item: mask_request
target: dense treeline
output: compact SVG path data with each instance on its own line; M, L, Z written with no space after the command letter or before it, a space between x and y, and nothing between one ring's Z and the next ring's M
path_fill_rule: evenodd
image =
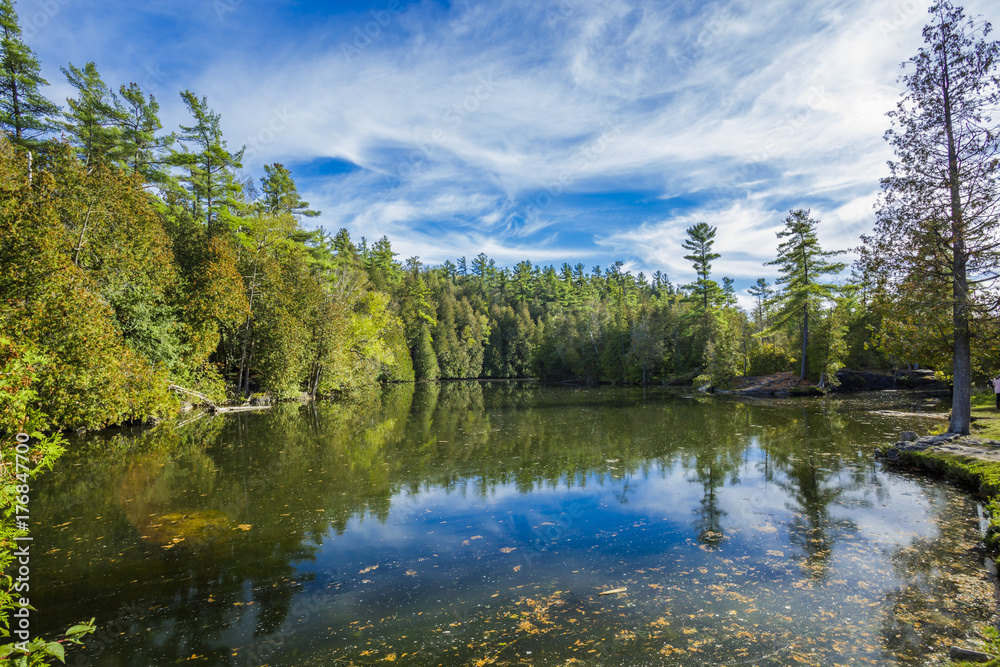
M922 282L918 292L885 272L887 251L868 238L851 280L835 279L847 268L817 241L817 222L806 210L791 210L780 233L774 285L762 277L750 290L753 308L741 309L732 279L712 277L716 229L702 222L687 229L683 244L697 277L691 284L677 285L661 272L633 275L618 262L609 267L515 265L505 268L483 254L425 267L416 256L402 262L385 236L376 242L309 228L303 221L319 214L301 199L290 170L278 163L263 165L263 178L245 177L242 150L230 148L208 100L187 90L180 94L191 120L170 133L160 126L158 101L134 83L115 88L103 81L94 63L62 69L75 94L62 109L45 98L37 60L22 39L11 0L0 0L0 136L0 326L11 359L27 355L41 360L31 368L39 405L55 426L92 428L160 415L176 407L171 385L200 392L220 401L265 392L276 398L324 395L377 381L533 377L591 382L638 383L693 380L724 386L739 376L794 370L819 382L833 382L840 366L886 367L918 362L946 370L953 331L948 322L947 281ZM925 297L921 321L899 308L909 297L939 291L941 303ZM986 371L996 355L989 344L977 350L976 363ZM967 288L976 297L990 294L986 284ZM920 328L926 321L937 326L930 336Z

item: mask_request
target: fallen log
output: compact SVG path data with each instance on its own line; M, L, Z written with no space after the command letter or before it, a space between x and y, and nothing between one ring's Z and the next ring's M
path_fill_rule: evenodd
M876 414L895 417L916 417L946 420L950 418L950 414L946 413L930 413L904 412L885 410L873 410L871 414Z
M239 406L218 406L212 405L209 410L214 413L220 413L237 412L263 410L270 409L273 405L261 405Z
M216 404L208 397L202 393L184 388L174 384L170 384L168 388L175 391L193 396L201 400L203 405L208 405L213 408L217 408Z

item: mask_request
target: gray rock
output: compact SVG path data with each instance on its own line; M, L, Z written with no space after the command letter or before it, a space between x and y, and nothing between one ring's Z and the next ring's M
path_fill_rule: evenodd
M917 440L917 434L912 431L903 431L901 434L901 441L906 442L912 442Z
M950 659L984 663L995 659L994 655L975 650L952 646L949 652Z

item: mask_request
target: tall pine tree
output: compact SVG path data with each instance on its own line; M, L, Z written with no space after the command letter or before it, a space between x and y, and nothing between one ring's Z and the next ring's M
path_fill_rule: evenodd
M720 296L721 292L719 285L710 278L711 272L711 262L722 256L718 253L712 252L717 228L709 226L706 222L700 222L686 230L688 237L683 243L682 247L692 253L683 257L692 262L697 275L697 280L693 283L683 287L692 291L691 299L700 305L703 310L707 310L712 303Z
M42 135L51 130L51 124L47 117L56 115L60 110L40 92L40 88L49 84L40 74L40 65L34 53L21 39L21 31L12 0L0 0L0 129L11 133L15 144L26 147L34 147Z
M94 62L88 62L82 70L71 63L61 70L70 84L78 91L77 98L67 98L68 109L63 113L64 119L55 124L67 132L85 165L91 165L98 161L110 162L114 160L120 145L121 130L119 126L118 108L119 103L115 95L102 80Z
M775 281L775 285L783 285L784 289L776 298L779 308L776 327L795 317L801 317L802 352L800 378L805 379L807 372L807 354L810 310L814 313L824 299L831 299L835 296L836 285L819 282L823 276L839 273L845 268L845 263L831 262L826 259L840 254L844 251L822 251L816 232L818 221L809 217L810 211L800 209L791 211L785 219L785 228L777 233L778 239L787 239L778 245L778 257L767 265L777 265L782 275Z
M179 179L185 186L189 208L193 218L203 220L210 237L218 231L220 215L225 208L227 200L236 188L233 172L242 167L241 162L245 147L236 152L230 152L222 132L220 115L210 108L205 97L198 98L192 91L185 91L180 95L195 121L191 126L181 126L182 133L179 137L183 150L173 152L172 162L187 172Z

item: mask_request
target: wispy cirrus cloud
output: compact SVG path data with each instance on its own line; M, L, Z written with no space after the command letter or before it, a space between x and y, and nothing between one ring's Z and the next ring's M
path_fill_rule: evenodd
M253 173L265 162L280 161L291 167L308 199L325 213L316 223L373 240L386 233L402 256L419 255L428 264L485 251L503 264L517 261L602 263L621 259L636 270L665 270L682 283L693 275L679 248L687 226L703 220L719 227L717 273L736 277L740 286L767 272L783 217L790 208L811 208L822 221L821 238L832 247L849 248L873 220L871 208L890 154L881 137L900 91L897 66L917 50L929 0L720 0L713 2L642 0L520 0L432 2L340 2L229 0L222 15L209 3L108 1L97 8L69 1L35 36L49 75L58 64L94 59L110 82L141 79L149 68L159 73L153 81L168 127L185 119L176 92L185 87L205 95L221 114L231 144L253 143ZM969 0L967 10L997 19L1000 10L991 0ZM274 131L276 113L286 120Z

